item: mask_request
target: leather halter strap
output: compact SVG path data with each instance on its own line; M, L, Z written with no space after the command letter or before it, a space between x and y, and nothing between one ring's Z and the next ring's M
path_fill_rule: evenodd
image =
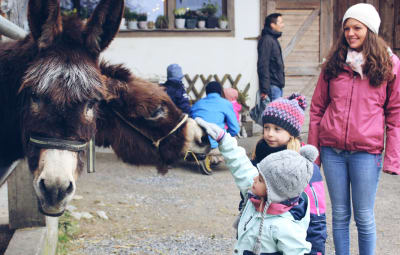
M60 139L56 138L52 138L36 136L30 136L29 142L34 145L41 148L65 150L77 152L87 150L87 173L91 173L95 172L95 148L94 137L88 142L81 142L77 141Z
M154 146L158 149L161 142L170 135L172 134L185 123L188 118L188 116L187 114L183 114L183 117L181 121L166 135L162 137L157 140L155 140L149 136L131 122L121 115L119 112L112 108L112 111L126 124L138 132L143 136L152 142L153 146Z

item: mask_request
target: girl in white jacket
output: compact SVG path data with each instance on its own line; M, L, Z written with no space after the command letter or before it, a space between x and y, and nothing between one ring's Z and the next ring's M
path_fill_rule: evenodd
M238 239L234 251L234 255L255 255L272 254L297 255L309 253L312 245L306 241L307 230L309 222L309 208L307 195L303 192L313 173L313 161L318 157L318 151L314 146L308 145L301 148L300 153L290 150L286 150L271 154L254 167L246 154L245 150L237 145L237 141L215 124L209 123L197 117L196 122L201 126L205 128L207 133L219 143L219 149L224 157L225 161L233 176L238 187L247 201L238 223ZM268 213L270 203L281 203L282 207L278 212ZM289 211L292 206L303 204L303 210L292 215Z

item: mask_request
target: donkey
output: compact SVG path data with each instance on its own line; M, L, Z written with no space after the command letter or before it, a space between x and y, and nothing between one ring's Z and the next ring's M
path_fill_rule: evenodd
M125 162L130 164L157 165L158 171L164 174L168 171L166 166L183 157L185 152L189 150L200 152L205 152L209 145L208 136L198 136L203 132L193 119L187 117L174 104L161 86L143 80L135 76L126 68L121 65L111 65L103 61L100 65L100 70L107 78L108 97L100 103L100 115L97 121L96 145L106 147L111 146L118 156Z
M97 137L99 145L107 146L111 145L119 157L130 164L156 164L162 173L166 165L178 159L184 150L191 149L200 152L208 150L206 135L193 121L182 114L162 90L157 85L146 83L135 77L126 69L104 64L100 65L99 55L111 42L118 31L124 8L124 0L101 0L88 21L84 23L76 17L61 17L60 12L59 0L30 0L28 6L28 20L31 33L22 40L0 44L0 166L6 166L18 159L26 157L30 169L34 178L33 184L41 212L49 216L58 216L62 215L68 202L72 199L76 189L75 181L83 169L86 145L92 138ZM129 122L138 129L127 128ZM153 145L146 140L156 140Z

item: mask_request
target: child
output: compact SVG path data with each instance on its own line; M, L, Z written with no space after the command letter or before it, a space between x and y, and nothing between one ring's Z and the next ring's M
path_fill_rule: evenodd
M246 199L246 204L241 215L238 226L238 239L235 246L234 254L239 255L282 254L304 254L310 252L311 244L306 241L307 230L309 222L309 205L308 196L303 192L311 178L313 173L313 162L318 156L317 148L307 145L300 149L300 154L291 150L285 150L269 155L254 167L247 157L245 150L237 145L237 141L222 129L213 123L209 123L200 118L196 118L196 122L205 129L208 134L219 143L219 148L241 192ZM271 203L282 203L281 212L269 213ZM301 205L303 210L293 214L287 211L295 205Z
M241 111L242 107L242 105L237 102L238 96L238 92L236 89L232 88L224 88L224 94L226 99L232 103L233 107L237 120L240 126L240 116L239 112Z
M272 153L288 149L296 151L300 151L301 143L299 137L301 127L304 121L304 111L306 107L306 102L304 97L298 94L293 94L287 98L280 98L268 104L263 114L263 125L264 123L263 138L257 144L252 162L255 166L264 158ZM307 232L307 239L312 245L311 255L325 254L326 228L325 203L325 196L323 180L318 166L314 163L314 172L310 182L307 186L305 190L310 199L310 225ZM290 210L294 213L298 208L295 207ZM270 207L280 206L274 204Z
M182 112L189 114L191 108L189 100L189 97L185 90L184 85L182 81L183 76L182 69L178 64L172 64L167 67L167 80L164 84L160 84L165 87L168 95L178 108L182 110Z

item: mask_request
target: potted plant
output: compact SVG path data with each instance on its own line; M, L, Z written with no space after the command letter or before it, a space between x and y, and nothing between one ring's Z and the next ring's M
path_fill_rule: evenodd
M176 28L181 29L183 29L185 26L185 17L186 9L184 8L179 8L174 10L175 22L175 24Z
M197 17L198 21L198 28L203 29L205 28L207 17L203 12L199 11L197 12L198 18Z
M147 24L147 28L150 29L154 29L155 27L155 22L153 21L148 21Z
M188 11L187 11L185 15L186 21L186 28L191 29L192 29L196 28L197 22L197 15L196 11L190 10Z
M137 13L133 11L130 11L127 7L124 14L124 18L125 17L128 29L138 29Z
M88 8L84 7L82 7L80 11L80 15L79 15L83 22L86 22L90 15Z
M137 16L137 18L140 30L141 29L147 29L147 14L145 13L139 13Z
M168 18L166 16L160 15L156 18L156 20L155 25L157 29L167 29L168 27Z
M219 28L223 29L227 29L228 25L228 20L226 16L224 15L222 15L219 19Z
M207 17L206 23L206 27L209 28L216 28L218 24L218 18L214 15L217 13L218 9L218 5L210 2L206 3L203 4L202 11Z

